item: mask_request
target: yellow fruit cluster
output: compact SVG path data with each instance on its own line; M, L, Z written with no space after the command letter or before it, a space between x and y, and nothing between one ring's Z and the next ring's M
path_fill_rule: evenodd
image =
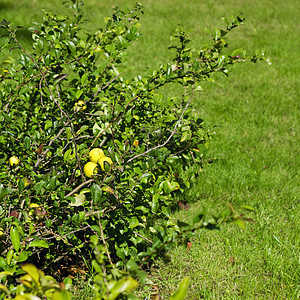
M79 100L79 101L75 103L74 108L74 110L75 112L80 111L82 112L83 111L87 108L84 101L83 100Z
M94 175L97 174L99 170L98 166L100 166L100 167L103 172L109 172L113 163L110 157L106 156L105 155L103 150L99 148L93 148L89 153L89 157L90 161L84 165L84 172L87 177L91 178L93 174Z

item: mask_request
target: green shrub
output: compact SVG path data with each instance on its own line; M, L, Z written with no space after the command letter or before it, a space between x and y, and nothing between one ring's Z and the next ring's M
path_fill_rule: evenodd
M70 17L46 13L42 23L35 23L31 29L33 42L32 49L24 49L15 35L19 28L3 19L1 26L6 33L1 43L1 50L9 49L15 54L1 63L0 104L0 148L1 183L0 188L0 259L1 281L8 285L13 284L16 276L24 273L19 264L24 262L36 264L44 269L70 263L90 263L91 252L88 246L91 236L97 235L105 249L106 259L112 266L129 271L135 276L143 276L137 266L153 260L158 253L197 227L217 226L218 222L232 220L243 222L232 210L229 216L209 218L204 214L200 214L192 225L182 223L174 224L171 219L171 211L182 194L189 190L208 160L203 154L211 137L201 118L192 107L193 95L201 89L201 82L212 80L211 76L218 71L228 76L230 66L240 62L265 60L264 52L248 57L244 50L238 49L228 54L223 54L227 46L226 35L245 20L241 16L227 20L225 29L215 29L212 35L213 41L196 52L189 48L189 38L181 26L173 36L172 59L144 77L137 75L129 80L122 75L122 62L128 46L139 37L139 17L143 12L141 4L137 4L129 13L116 9L111 18L106 18L106 27L92 33L87 31L80 1L67 1L75 12L74 16ZM84 167L89 160L89 151L99 147L113 163L105 162L103 171L98 164L97 172L90 177L85 176ZM182 95L165 97L160 88L170 84L182 86ZM9 161L12 156L16 157L14 161Z

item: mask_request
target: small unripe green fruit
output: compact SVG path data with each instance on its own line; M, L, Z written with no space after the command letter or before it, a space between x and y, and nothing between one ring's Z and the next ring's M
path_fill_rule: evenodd
M96 163L89 161L91 162L86 163L84 167L84 172L87 177L91 178L92 176L93 175L98 173L98 167Z
M106 172L110 171L113 163L110 157L104 156L100 158L97 163L100 165L102 171Z
M18 165L20 161L19 161L18 157L14 156L13 156L9 159L9 163L11 166L15 166Z
M100 158L105 156L105 155L102 149L98 148L96 148L92 149L89 153L89 157L90 161L96 164L97 164L97 163Z

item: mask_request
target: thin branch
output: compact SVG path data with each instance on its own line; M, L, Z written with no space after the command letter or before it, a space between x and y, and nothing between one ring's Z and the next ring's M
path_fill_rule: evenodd
M89 179L91 180L88 180L82 183L69 193L64 197L66 198L71 196L79 190L84 186L94 181L92 180L94 179Z
M116 268L115 267L112 261L108 248L106 241L105 241L103 229L100 219L100 216L98 212L98 223L100 228L101 234L101 238L105 247L106 251L109 261L112 266L112 268Z
M153 242L147 238L138 233L139 232L133 231L133 233L144 239L150 243L151 244L153 244Z
M40 165L47 154L50 150L49 148L45 150L46 151L42 153L44 154L41 154L40 158L38 158L36 163L33 169L33 170L37 170L35 169ZM55 140L62 134L65 129L66 128L62 128L54 138L49 142L48 147L50 147Z
M138 154L129 159L126 163L128 163L139 157L144 156L150 152L159 148L163 147L169 142L176 132L177 131L177 127L182 119L184 114L189 106L193 98L194 92L194 87L192 93L192 94L189 101L186 105L182 113L181 113L180 117L176 123L173 130L167 139L164 143L151 148L144 152L145 153ZM195 88L195 85L194 86Z
M8 28L8 30L12 36L14 40L16 43L25 54L29 57L40 72L45 83L49 91L51 98L56 104L60 110L62 114L63 114L67 117L68 117L66 113L61 109L59 102L55 99L51 90L46 79L45 75L46 71L44 73L42 70L35 60L34 59L22 46L17 39L15 34Z

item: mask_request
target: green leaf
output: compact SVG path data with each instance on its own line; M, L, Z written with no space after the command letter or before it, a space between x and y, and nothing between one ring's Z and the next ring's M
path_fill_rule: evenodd
M91 225L92 230L96 232L98 235L99 236L103 235L102 234L100 227L97 225Z
M81 77L81 84L84 85L84 83L85 83L87 78L87 74L86 73L82 75L84 76Z
M129 227L132 228L139 226L139 222L137 218L138 217L133 217L129 219Z
M54 176L50 179L49 188L50 190L54 190L58 184L57 177L58 176Z
M0 186L0 202L4 197L12 192L12 189L8 187L4 187L1 183Z
M126 256L123 250L122 249L118 249L116 252L117 256L120 257L124 262L126 258Z
M84 204L86 198L84 194L79 194L75 196L75 202L73 202L69 205L71 206L75 206L76 207L80 206Z
M96 123L95 123L92 130L93 130L93 135L96 136L97 136L101 129L99 125Z
M4 257L0 256L0 268L4 269L2 268L6 266L6 261Z
M68 149L64 154L64 161L68 161L70 158L72 151L72 149Z
M27 247L29 248L30 247L36 247L49 248L49 246L46 241L42 240L36 240L32 241Z
M33 264L29 263L21 265L21 267L27 274L31 276L31 277L37 285L40 285L39 280L39 274L38 270Z
M163 186L164 191L166 194L170 194L171 190L171 184L169 180L168 179L164 181Z
M65 290L60 290L62 291L57 291L53 293L51 299L54 300L70 300L71 298L71 297L70 293Z
M144 206L139 206L135 208L137 209L135 210L140 210L145 214L147 214L149 211L149 209Z
M180 142L183 142L188 138L189 134L186 130L185 132L183 132Z
M165 216L166 215L168 217L169 217L171 212L170 213L170 208L168 207L163 206L161 209Z
M7 277L8 276L14 275L13 274L13 273L9 271L4 271L0 272L0 279L1 281Z
M183 300L186 296L189 283L189 277L185 277L181 282L177 290L170 298L170 300Z
M137 288L139 284L138 283L136 280L131 277L126 277L128 278L123 278L116 282L111 290L108 298L109 300L113 300L117 298L121 293L126 292L128 293L129 292Z
M125 48L127 43L125 39L121 36L117 36L118 41L117 44L119 49L121 49Z
M76 93L76 97L78 100L83 93L83 90L78 90Z
M37 194L42 194L45 189L46 182L42 180L43 181L41 181L36 184L35 183L34 190L35 190Z
M90 238L91 243L95 246L97 246L99 242L99 240L98 236L94 235L93 234ZM99 226L98 227L101 235L101 232Z
M12 227L10 231L10 235L12 244L15 250L18 252L20 248L20 238L18 229L16 227Z
M89 126L87 125L82 125L80 129L79 129L77 133L78 135L88 129L89 129Z
M72 284L72 279L70 277L66 277L63 281L63 282L65 285L65 289L67 290L71 288L73 283Z
M171 65L168 64L167 66L166 73L166 78L169 79L172 72L172 68Z
M29 149L31 144L31 139L27 136L25 136L24 141L24 145L26 149Z
M18 188L20 194L24 189L25 187L25 183L23 178L20 178L18 182Z
M91 194L93 201L97 203L101 203L102 190L100 186L98 184L94 183L91 187Z
M65 43L67 44L69 49L70 49L71 53L74 54L76 50L76 46L75 45L72 41L69 41Z
M214 30L214 40L216 41L220 38L221 34L221 33L220 29L216 28Z
M163 182L163 187L164 191L166 194L170 194L173 191L179 189L180 186L179 185L177 182L170 182L168 179Z
M156 202L154 197L153 196L153 201L151 203L151 211L154 213L156 213L158 209L159 205L159 203L157 199Z
M12 249L8 251L6 255L6 261L7 265L10 265L11 263L14 252L14 250Z
M131 257L126 264L127 269L130 271L136 270L140 268L139 267L135 260Z
M150 179L151 179L153 175L151 174L153 173L146 173L142 175L140 179L140 182L143 183L147 183L149 178Z
M184 75L189 69L189 65L187 63L183 63L183 69Z
M45 130L46 130L52 127L53 126L53 122L50 120L46 120L45 123Z
M255 209L253 207L245 205L242 205L239 207L249 211L255 211Z
M157 249L162 245L162 241L157 237L154 237L152 247L154 248L152 249Z
M23 251L19 254L21 255L18 255L17 261L19 262L23 262L27 260L30 252L28 251Z
M145 284L146 283L148 278L147 277L147 273L144 271L140 270L136 270L136 274L138 278L141 283L141 284Z
M244 221L240 219L236 219L235 221L234 219L234 223L240 227L240 228L244 230L245 228L246 230L246 225Z
M5 292L3 293L9 294L9 289L5 286L0 283L0 292ZM1 273L2 273L1 271L0 275L1 277ZM1 280L3 279L2 277Z
M234 56L232 57L237 56L242 54L244 50L240 48L237 48L239 49L235 49L232 53L231 56Z
M66 136L69 141L72 137L71 128L70 127L66 127Z

